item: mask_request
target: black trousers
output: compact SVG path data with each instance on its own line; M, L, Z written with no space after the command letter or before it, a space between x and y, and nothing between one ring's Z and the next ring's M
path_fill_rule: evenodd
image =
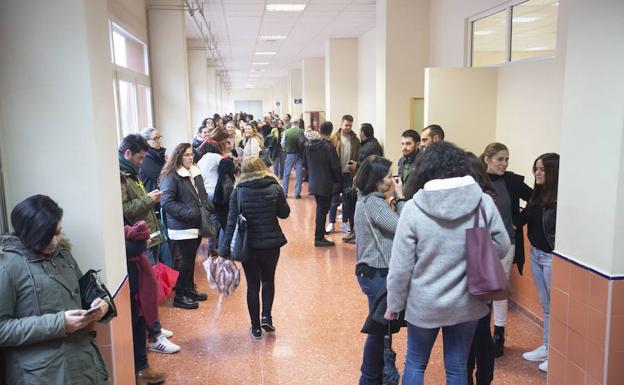
M131 316L133 339L135 373L148 367L146 340L147 332L147 325L144 317L138 315L138 304L135 298L139 287L139 282L138 269L135 263L127 263L128 277L130 292Z
M479 320L474 336L468 360L468 383L471 385L475 384L473 378L473 374L476 364L476 385L488 385L492 382L494 374L495 358L495 346L492 338L490 326L491 314L491 305L490 312L485 316Z
M179 297L184 296L187 289L193 288L194 282L195 261L197 250L200 244L201 238L194 238L196 239L180 240L171 241L176 244L181 258L178 263L177 268L179 275L175 289L175 295Z
M325 227L326 217L329 211L331 203L332 197L328 196L314 195L316 203L316 215L315 236L315 240L319 240L324 239L325 235Z
M260 289L262 292L262 317L271 317L272 308L275 292L275 272L279 258L280 248L263 250L259 249L250 249L249 254L250 258L245 262L242 263L245 274L247 285L247 304L252 327L255 329L260 328L260 301L259 297Z
M343 192L343 211L347 210L346 211L346 215L352 232L354 228L354 215L356 206L357 198L357 191L354 187L350 187Z

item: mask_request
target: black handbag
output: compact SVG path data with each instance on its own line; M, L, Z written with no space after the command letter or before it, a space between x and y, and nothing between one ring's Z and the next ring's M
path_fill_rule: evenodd
M236 190L237 196L237 203L238 213L232 241L230 245L230 254L229 259L234 261L245 262L248 258L247 221L242 212L241 193L241 189L239 186Z
M87 310L91 308L91 304L98 298L101 298L109 303L109 312L103 317L109 319L117 316L117 310L112 295L101 280L96 270L90 269L78 280L79 284L83 310Z

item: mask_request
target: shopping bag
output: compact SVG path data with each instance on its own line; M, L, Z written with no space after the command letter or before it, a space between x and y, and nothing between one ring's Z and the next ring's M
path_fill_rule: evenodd
M167 299L171 295L176 284L179 272L160 262L156 263L152 268L157 281L157 291L158 301L161 302Z
M235 262L221 257L216 257L209 256L203 263L204 269L206 270L209 284L212 289L216 289L220 293L226 295L232 295L240 282L240 271Z

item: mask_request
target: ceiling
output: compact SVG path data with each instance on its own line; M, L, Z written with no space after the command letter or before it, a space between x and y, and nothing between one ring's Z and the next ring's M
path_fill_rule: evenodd
M223 61L223 66L228 72L232 88L245 88L250 85L254 88L264 88L273 86L278 79L286 77L290 69L300 68L302 58L307 57L324 57L325 43L329 38L357 37L375 28L377 0L204 0L199 2L203 6L205 18L209 22ZM286 3L307 4L303 12L270 12L265 10L266 4ZM187 12L187 38L201 38L202 35L191 15ZM287 35L285 40L267 41L258 39L264 35ZM276 52L276 55L256 55L255 52ZM252 65L253 62L265 62L269 65Z

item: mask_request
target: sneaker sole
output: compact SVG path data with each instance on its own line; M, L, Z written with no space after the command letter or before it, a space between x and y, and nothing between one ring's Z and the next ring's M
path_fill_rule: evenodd
M153 348L150 347L149 350L152 352L160 353L165 354L174 354L180 351L180 349L179 349L175 351L170 351L172 352L161 350L163 351Z
M531 362L544 362L547 358L547 356L542 358L541 357L536 359L534 359L528 358L523 355L523 359L524 359Z
M267 332L275 332L276 328L274 326L266 324L262 324L261 327L261 328Z

